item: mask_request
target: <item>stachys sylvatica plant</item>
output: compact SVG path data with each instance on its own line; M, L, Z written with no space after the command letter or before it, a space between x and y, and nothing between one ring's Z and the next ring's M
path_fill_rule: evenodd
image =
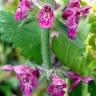
M9 16L9 18L4 17L2 12L0 19L1 18L5 20L9 19L8 21L4 21L2 24L4 23L4 27L7 28L11 28L2 32L0 31L2 39L6 41L8 41L13 44L13 47L20 48L21 48L22 52L21 53L25 56L27 53L27 58L31 61L36 63L35 65L21 64L17 65L7 64L3 66L0 67L0 70L10 71L14 71L18 80L19 85L22 92L24 96L31 96L33 89L36 89L39 84L39 79L44 73L46 78L44 78L47 82L48 87L46 89L46 94L48 94L51 96L69 96L65 94L67 94L72 92L74 88L76 88L81 81L85 82L84 83L84 84L89 82L89 81L93 80L93 77L87 72L85 72L87 64L86 64L87 59L86 40L88 33L83 30L81 30L85 32L78 32L78 29L80 29L79 22L83 20L84 25L82 29L88 29L88 25L86 28L86 22L88 14L91 8L90 6L83 6L80 4L80 0L68 0L68 2L62 6L58 4L57 0L47 0L43 1L37 0L18 0L18 3L13 20L10 14L6 13L7 17ZM57 57L57 61L59 62L54 62L53 58L54 58L53 54ZM69 81L67 80L73 80L73 83L68 83ZM82 91L83 96L88 96L90 95L85 95ZM15 26L13 27L10 26Z

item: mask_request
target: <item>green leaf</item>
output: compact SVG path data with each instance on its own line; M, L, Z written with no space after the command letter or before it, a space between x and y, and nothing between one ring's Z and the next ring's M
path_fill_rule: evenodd
M92 14L92 15L89 16L89 22L91 25L91 29L89 30L93 33L96 33L96 16Z
M22 55L23 55L29 58L30 59L32 59L38 63L41 63L41 58L40 49L41 51L40 46L41 46L40 39L40 31L39 27L38 27L36 22L33 23L28 25L24 27L20 28L20 30L15 34L13 42L13 46L17 48L20 47L21 49L21 51Z
M80 63L82 62L80 62L82 59L82 47L77 44L80 42L77 41L76 43L73 39L73 41L67 37L64 33L60 33L58 38L54 38L53 41L52 47L55 54L61 62L61 64L62 62L65 66L70 67L73 69L77 69L75 68L79 69L76 67L80 67Z
M96 22L92 23L91 24L91 29L90 30L91 32L96 34Z
M41 63L41 58L40 47L41 49L40 45L41 47L40 40L40 30L41 30L37 24L36 18L35 20L33 19L32 20L32 21L28 23L28 22L24 24L21 23L24 21L14 21L13 15L10 13L5 12L1 11L0 12L0 27L1 25L3 29L4 30L0 31L1 37L1 39L7 42L9 42L13 44L13 47L18 48L20 49L20 53L29 59L32 60L37 63ZM33 17L31 18L33 18L35 17L32 15ZM3 26L2 24L3 21ZM26 22L25 20L24 22Z
M0 28L1 26L2 30L0 30L1 35L1 39L7 41L8 42L12 42L14 36L17 29L16 29L19 22L16 22L16 24L11 13L3 12L5 11L0 11L0 26L1 24Z
M95 85L94 81L91 81L89 84L89 88L90 96L94 96L95 93L96 95L96 83Z
M83 24L82 27L78 32L77 31L78 35L76 39L72 39L68 38L67 34L66 34L67 32L65 31L67 31L65 26L63 26L65 25L59 22L61 21L55 21L58 22L54 24L55 26L54 25L55 30L59 33L59 37L57 37L53 38L52 45L52 49L56 56L60 61L63 65L69 67L69 68L74 70L80 73L81 72L83 71L83 67L82 67L84 64L84 60L83 62L84 58L83 55L85 51L85 44L86 38L88 34L89 31L87 31L83 28ZM84 23L84 20L83 21Z
M96 16L93 14L89 16L89 23L92 23L96 22Z

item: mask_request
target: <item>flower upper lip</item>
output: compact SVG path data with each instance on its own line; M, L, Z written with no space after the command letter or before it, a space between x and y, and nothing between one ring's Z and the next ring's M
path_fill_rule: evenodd
M40 10L38 13L37 20L38 18L38 23L40 27L47 28L51 27L51 25L54 19L54 13L50 5L49 4L45 4Z

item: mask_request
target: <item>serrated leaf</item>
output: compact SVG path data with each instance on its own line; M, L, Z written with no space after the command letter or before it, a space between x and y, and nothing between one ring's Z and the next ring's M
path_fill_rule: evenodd
M81 29L77 32L78 34L77 38L76 39L72 39L68 38L67 33L66 35L67 31L66 33L67 30L65 30L66 28L65 29L64 24L60 24L59 20L56 24L55 28L59 33L59 37L57 37L53 38L52 45L53 52L54 52L57 57L60 61L60 62L64 64L64 66L70 67L69 68L79 72L79 73L82 72L83 68L82 70L83 67L82 66L84 65L83 58L84 60L83 55L85 51L85 44L86 38L88 34L89 31L84 30L86 29ZM58 28L57 26L58 24ZM84 32L81 32L82 31Z
M15 34L13 42L14 47L17 47L15 48L20 47L22 50L22 52L21 52L23 55L28 57L29 58L34 60L38 63L42 62L41 61L40 46L41 42L40 44L40 31L39 27L38 27L36 22L34 23L32 23L24 27L20 28L20 33L19 31Z
M83 56L82 51L82 47L78 45L78 42L76 45L76 42L69 39L64 33L60 33L58 38L54 38L53 41L52 47L55 54L59 59L61 62L62 63L66 66L72 68L72 69L76 69L77 68L78 71L78 68L76 67L81 67L80 66L81 62L80 62L82 59L82 54Z

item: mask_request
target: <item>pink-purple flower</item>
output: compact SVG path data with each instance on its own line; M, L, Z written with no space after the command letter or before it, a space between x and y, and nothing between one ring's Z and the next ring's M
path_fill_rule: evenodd
M54 13L50 5L49 4L45 4L40 10L37 17L39 26L43 28L50 28L54 19Z
M31 1L29 0L19 0L19 1L15 14L15 20L17 20L24 19L27 15L27 10L31 8Z
M33 68L27 65L18 65L14 66L10 65L6 65L2 67L0 67L1 70L12 71L13 69L16 73L17 79L18 79L20 88L24 95L25 96L31 96L31 95L33 88L37 87L38 83L39 71L37 68Z
M52 74L51 79L52 81L49 85L47 90L50 95L53 96L64 96L64 92L65 94L64 89L65 87L66 89L66 85L65 81L55 74Z
M89 76L81 76L74 72L71 71L67 72L67 73L69 77L70 78L74 80L72 84L69 89L69 93L70 92L81 82L79 81L83 81L87 83L91 81L92 79L93 81L93 78Z
M80 7L80 0L69 0L69 1L67 5L63 10L63 12L62 17L68 20L66 22L65 24L68 28L68 37L73 38L77 37L76 36L76 29L77 29L80 18L81 13L83 16L87 16L88 13L90 8L92 7L88 6L84 6Z

